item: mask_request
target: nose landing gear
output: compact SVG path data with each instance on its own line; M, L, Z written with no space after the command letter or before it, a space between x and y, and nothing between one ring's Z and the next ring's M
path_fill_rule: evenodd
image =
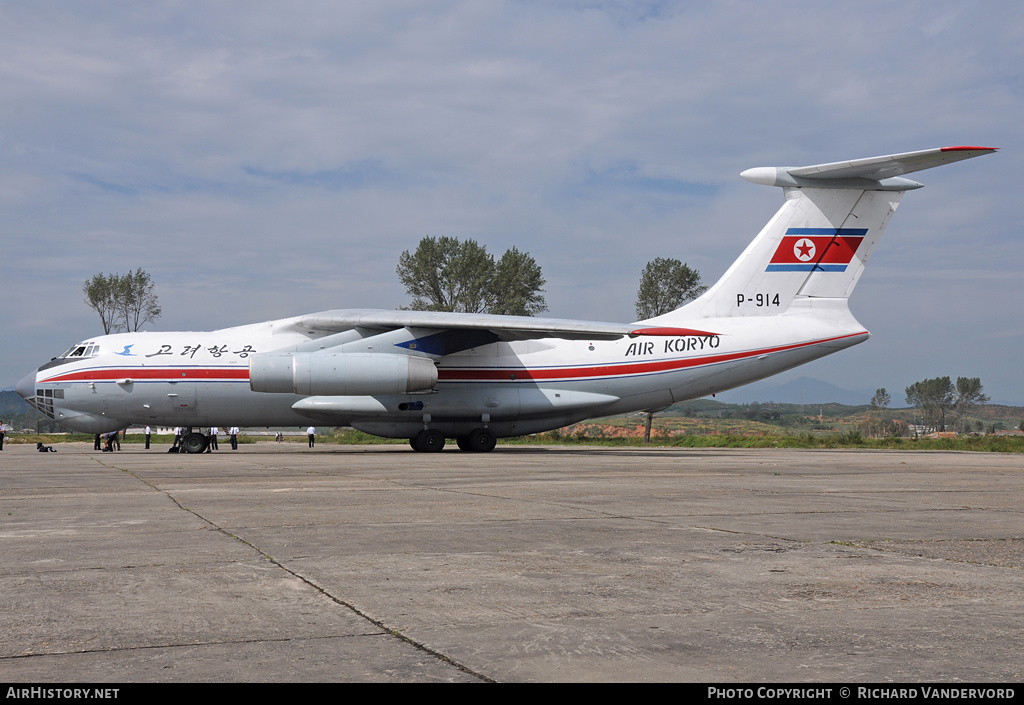
M201 433L191 432L190 428L182 438L180 447L184 452L192 454L203 453L207 448L209 442L208 437Z

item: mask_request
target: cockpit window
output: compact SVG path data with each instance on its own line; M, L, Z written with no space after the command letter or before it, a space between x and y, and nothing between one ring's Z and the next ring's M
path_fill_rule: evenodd
M99 346L86 343L73 346L60 356L60 358L87 357L95 356L99 354Z

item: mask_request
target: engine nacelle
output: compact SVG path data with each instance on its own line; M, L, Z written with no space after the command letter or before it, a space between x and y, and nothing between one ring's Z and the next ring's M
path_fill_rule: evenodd
M303 395L346 396L403 394L430 390L435 386L438 376L436 366L429 358L381 353L359 353L300 352L296 353L257 353L250 358L250 387L254 392L291 393Z

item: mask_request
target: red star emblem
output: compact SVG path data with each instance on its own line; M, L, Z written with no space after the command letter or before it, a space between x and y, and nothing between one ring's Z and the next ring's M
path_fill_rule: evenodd
M814 257L815 249L814 242L807 238L802 238L794 244L794 254L799 261L806 262Z

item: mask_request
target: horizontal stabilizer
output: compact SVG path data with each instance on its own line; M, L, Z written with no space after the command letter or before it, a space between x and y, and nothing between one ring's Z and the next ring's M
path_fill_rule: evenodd
M742 172L740 176L751 182L765 185L785 187L849 188L856 187L903 191L922 187L918 182L898 177L906 174L994 152L995 148L967 146L956 146L800 167L756 167Z

